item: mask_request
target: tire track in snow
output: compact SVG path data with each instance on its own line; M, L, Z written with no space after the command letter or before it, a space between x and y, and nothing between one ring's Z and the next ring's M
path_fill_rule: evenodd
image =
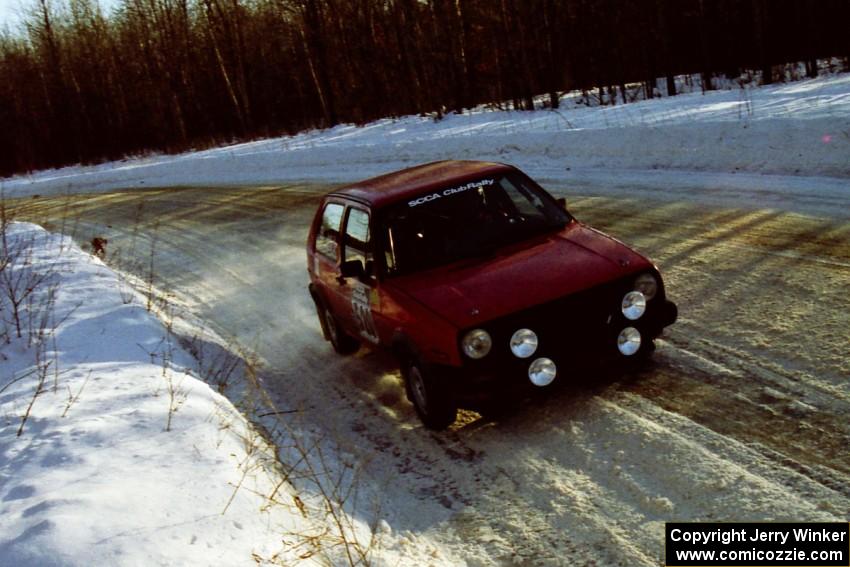
M318 196L328 187L297 186L280 188L151 190L107 195L27 200L17 207L22 216L75 231L78 241L105 234L111 249L129 250L133 239L141 261L158 222L157 282L190 300L200 316L259 352L268 366L265 378L282 408L301 408L305 425L326 430L348 450L368 458L368 481L381 490L392 528L427 534L451 547L471 564L569 564L654 565L660 560L664 519L839 519L850 508L847 422L846 289L850 228L847 222L768 211L740 211L695 205L594 197L570 199L576 216L641 248L660 263L670 295L681 305L682 321L670 329L652 368L614 381L583 377L584 385L569 386L545 400L533 400L496 424L469 415L451 431L435 434L422 430L403 394L393 363L385 354L362 352L355 358L337 359L322 339L306 289L303 241ZM143 202L143 219L134 226L137 205Z

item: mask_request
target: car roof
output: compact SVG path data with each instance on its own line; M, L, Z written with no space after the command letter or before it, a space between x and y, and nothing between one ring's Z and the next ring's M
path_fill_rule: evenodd
M425 164L375 177L342 187L331 192L328 196L337 196L352 199L376 208L424 193L462 183L486 175L493 175L516 170L513 166L493 162L454 160L444 160Z

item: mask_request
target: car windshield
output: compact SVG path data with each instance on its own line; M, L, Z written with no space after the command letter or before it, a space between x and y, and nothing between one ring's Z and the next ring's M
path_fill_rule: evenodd
M388 275L407 274L436 267L466 258L486 256L503 246L563 227L572 217L547 193L523 176L512 173L506 175L483 178L458 185L431 191L392 206L382 215L385 263Z

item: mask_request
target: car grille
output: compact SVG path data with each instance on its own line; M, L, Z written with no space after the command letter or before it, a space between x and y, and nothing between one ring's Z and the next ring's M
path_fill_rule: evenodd
M538 335L539 347L531 359L542 356L559 359L616 353L615 337L626 323L620 311L620 303L624 294L632 289L634 274L630 276L514 313L481 326L489 332L493 340L491 355L479 361L469 361L481 367L502 367L506 364L527 366L528 360L521 361L511 354L509 344L512 333L521 328L529 328Z

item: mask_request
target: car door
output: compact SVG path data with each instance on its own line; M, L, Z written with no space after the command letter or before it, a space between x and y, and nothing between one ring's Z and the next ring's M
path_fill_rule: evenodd
M377 294L375 289L376 283L369 210L358 205L349 205L345 215L341 241L340 265L347 262L359 261L363 268L361 277L337 277L334 288L336 297L334 302L338 307L337 315L342 326L350 334L373 343L379 342L373 316L373 304L376 300Z
M339 312L340 302L336 289L339 284L341 253L341 230L346 206L344 202L339 200L330 200L324 204L320 221L316 231L312 269L314 275L323 291L323 299L328 302L328 306L334 314Z

